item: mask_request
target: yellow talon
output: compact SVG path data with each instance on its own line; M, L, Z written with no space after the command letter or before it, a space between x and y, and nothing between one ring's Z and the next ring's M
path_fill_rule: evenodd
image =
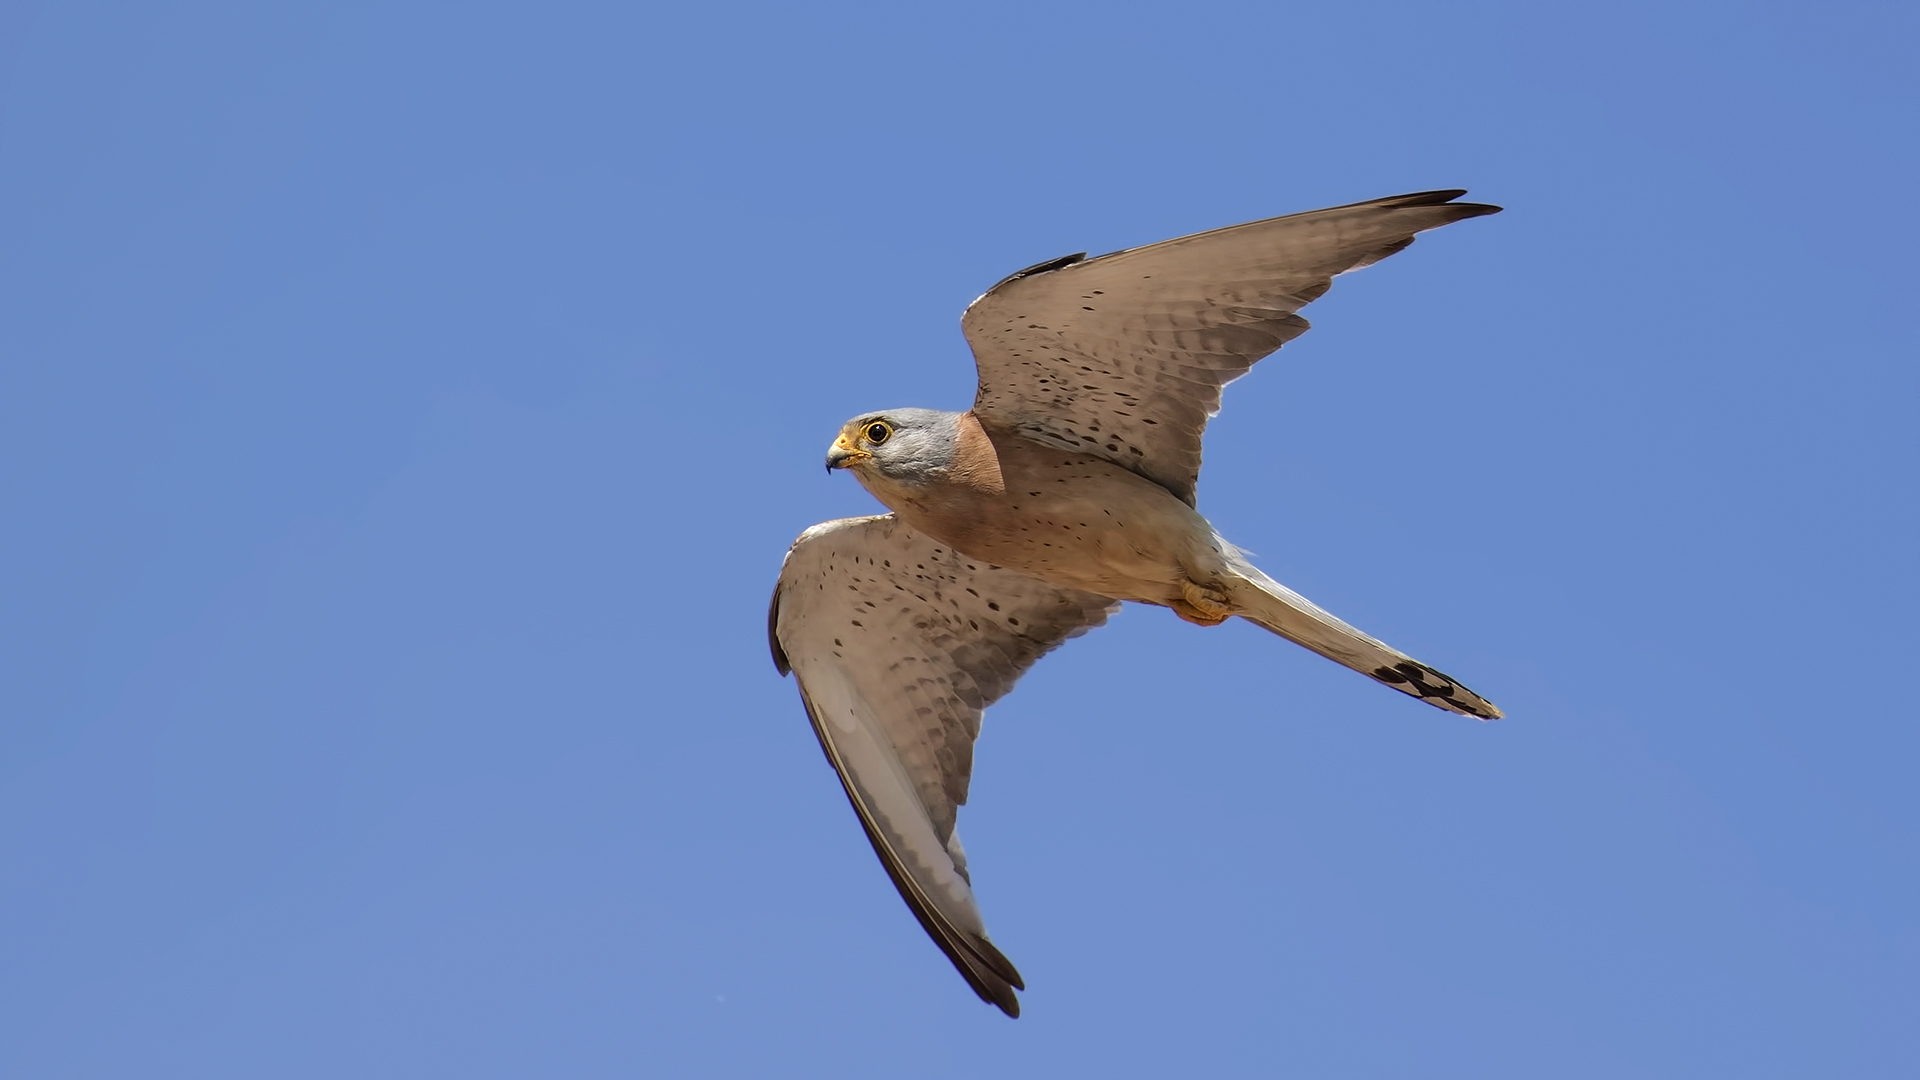
M1190 581L1182 583L1183 600L1172 601L1169 605L1178 616L1187 621L1202 626L1217 626L1233 615L1234 611L1225 594L1198 585Z

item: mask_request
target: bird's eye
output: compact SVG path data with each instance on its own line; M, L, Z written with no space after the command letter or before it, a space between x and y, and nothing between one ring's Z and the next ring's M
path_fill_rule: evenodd
M868 425L864 432L868 442L874 445L883 444L893 433L891 426L885 423L876 421Z

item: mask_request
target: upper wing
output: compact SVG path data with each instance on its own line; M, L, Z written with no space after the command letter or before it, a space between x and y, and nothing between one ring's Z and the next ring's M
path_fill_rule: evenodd
M888 874L919 920L982 999L1017 1017L1020 975L988 939L970 888L963 852L954 831L957 807L966 801L973 747L984 709L1009 690L1034 661L1066 640L1102 623L1119 602L1098 595L1055 588L1026 575L967 558L887 515L827 522L803 532L786 557L769 612L770 643L778 670L797 675L803 702L822 745Z
M1041 442L1107 458L1160 484L1192 505L1201 461L1201 438L1207 419L1219 411L1222 386L1310 326L1296 311L1326 292L1334 275L1373 263L1408 246L1416 233L1467 218L1498 212L1498 206L1450 202L1466 192L1450 190L1405 195L1242 224L1086 260L1074 255L1027 269L999 283L967 308L961 324L978 363L979 387L974 409L978 416Z

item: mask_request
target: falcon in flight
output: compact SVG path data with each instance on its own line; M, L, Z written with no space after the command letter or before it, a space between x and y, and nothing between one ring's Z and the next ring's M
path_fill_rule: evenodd
M961 322L978 367L978 392L969 412L903 408L861 414L845 424L827 452L827 468L847 470L892 513L826 522L806 530L787 553L770 606L769 637L777 670L794 674L814 730L885 870L924 928L982 999L1017 1017L1022 977L986 935L955 828L983 715L1041 655L1104 622L1122 601L1159 605L1202 627L1237 616L1436 708L1485 720L1501 711L1455 680L1350 626L1262 573L1195 510L1203 429L1218 410L1223 386L1309 327L1297 311L1327 291L1333 277L1402 251L1422 231L1498 211L1494 205L1454 202L1461 190L1409 194L1253 222L1093 258L1076 254L1030 267L1001 281L966 309Z

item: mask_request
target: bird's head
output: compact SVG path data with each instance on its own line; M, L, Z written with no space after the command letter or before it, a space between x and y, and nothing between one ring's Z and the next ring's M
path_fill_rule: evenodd
M866 485L876 481L913 487L936 479L953 462L959 413L927 409L907 408L863 414L846 423L829 449L826 460L827 470L848 469Z

